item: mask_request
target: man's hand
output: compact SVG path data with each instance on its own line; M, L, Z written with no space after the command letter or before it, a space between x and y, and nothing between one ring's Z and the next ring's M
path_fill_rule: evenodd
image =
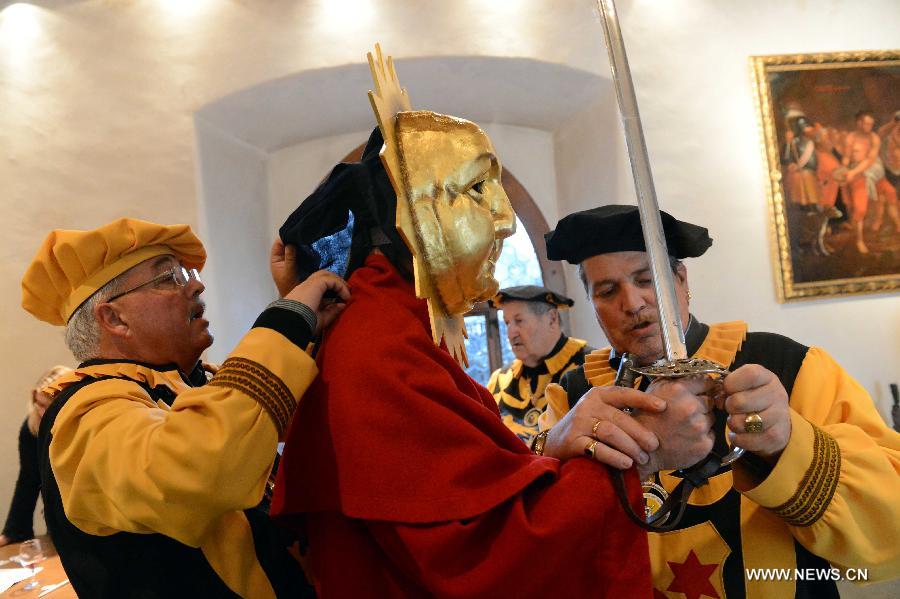
M285 246L279 235L276 239L272 246L270 253L270 269L273 280L278 290L280 297L284 297L300 283L296 269L296 248L292 245Z
M660 447L651 454L651 462L638 468L642 479L653 472L690 467L703 459L711 452L714 442L712 401L709 397L715 390L715 380L705 376L698 376L676 379L658 379L648 387L647 392L663 399L667 407L663 413L639 413L634 417L660 439Z
M743 448L763 458L772 463L776 461L786 446L791 434L790 412L787 393L780 381L774 373L757 364L748 364L737 369L725 378L724 385L726 396L724 407L729 414L728 425L732 432L729 436L732 444ZM752 413L757 413L762 418L763 430L759 433L746 433L744 422L747 416Z
M337 316L343 311L351 297L349 287L344 280L327 270L320 270L313 274L285 295L285 299L298 301L309 307L315 312L317 319L317 325L312 334L316 335L332 323ZM324 298L325 294L330 291L335 294L337 298Z
M594 387L582 396L576 405L553 428L547 437L543 454L563 460L585 455L585 449L595 440L599 441L594 447L594 459L620 469L630 468L633 463L646 464L649 460L648 453L656 450L660 442L654 434L629 415L621 411L625 406L648 413L658 413L666 410L665 402L657 397L632 389L620 387Z

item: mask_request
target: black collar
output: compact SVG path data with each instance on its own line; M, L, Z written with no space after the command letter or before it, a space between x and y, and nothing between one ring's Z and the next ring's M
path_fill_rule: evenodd
M696 319L693 315L689 315L689 321L687 329L685 333L685 340L688 357L693 356L701 346L709 331L709 326Z
M541 374L547 373L548 369L546 365L546 361L561 351L568 341L568 337L564 334L561 334L560 338L549 353L539 360L538 366L530 367L523 364L521 375L527 378L531 378Z

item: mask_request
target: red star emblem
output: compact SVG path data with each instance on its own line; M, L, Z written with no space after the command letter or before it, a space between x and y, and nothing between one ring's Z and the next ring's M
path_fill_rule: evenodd
M687 599L699 599L703 595L716 599L721 599L709 579L714 571L718 568L718 564L701 564L695 553L692 549L683 563L667 562L674 574L674 578L667 591L683 593Z

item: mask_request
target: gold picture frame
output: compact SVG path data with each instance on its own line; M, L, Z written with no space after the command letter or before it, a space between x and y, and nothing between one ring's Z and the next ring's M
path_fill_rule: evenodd
M779 302L897 291L900 287L900 219L897 200L900 170L900 50L752 56L753 87L762 135L763 152L768 175L766 184L777 298Z

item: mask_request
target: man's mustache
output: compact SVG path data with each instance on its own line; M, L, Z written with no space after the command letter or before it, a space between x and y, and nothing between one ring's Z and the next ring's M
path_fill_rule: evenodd
M190 318L193 319L203 315L205 312L206 304L201 300L197 300L192 306L190 312Z

